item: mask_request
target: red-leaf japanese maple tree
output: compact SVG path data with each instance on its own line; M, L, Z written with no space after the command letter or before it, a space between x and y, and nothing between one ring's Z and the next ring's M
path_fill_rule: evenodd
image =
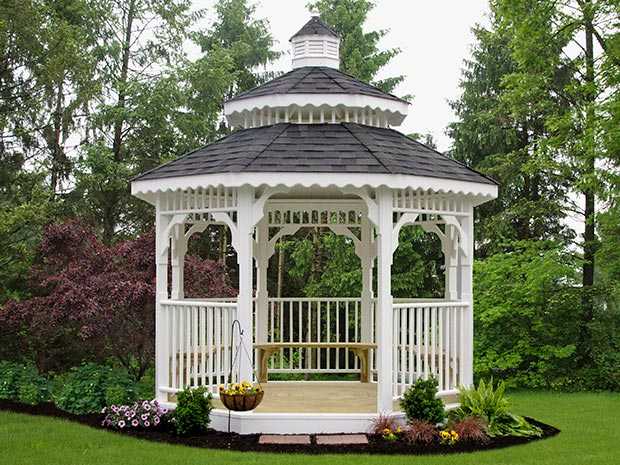
M88 226L76 221L66 223L47 226L40 248L37 263L31 271L33 297L20 302L10 301L0 310L0 324L4 332L8 331L23 356L33 359L41 371L62 370L83 360L101 360L114 356L138 380L153 361L154 351L155 242L152 232L111 246L104 245ZM229 283L227 274L219 262L188 255L185 264L185 285L189 296L196 297L228 297L236 295L236 291Z

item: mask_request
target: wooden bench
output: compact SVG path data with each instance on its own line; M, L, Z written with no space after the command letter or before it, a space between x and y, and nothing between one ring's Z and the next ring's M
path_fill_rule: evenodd
M376 344L369 343L341 342L323 342L319 343L307 342L284 342L280 343L269 343L255 344L254 346L257 351L258 378L261 383L266 383L268 380L268 360L274 353L284 348L334 349L347 349L356 354L360 361L360 381L364 383L369 382L370 378L369 362L370 358L370 350L377 348Z

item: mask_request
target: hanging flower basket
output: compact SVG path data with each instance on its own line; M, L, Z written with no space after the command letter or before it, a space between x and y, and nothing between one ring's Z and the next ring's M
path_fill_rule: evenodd
M249 411L255 409L261 402L263 398L264 392L259 384L254 385L246 381L242 381L244 382L231 384L228 388L222 385L219 389L219 395L221 401L227 409L234 411Z

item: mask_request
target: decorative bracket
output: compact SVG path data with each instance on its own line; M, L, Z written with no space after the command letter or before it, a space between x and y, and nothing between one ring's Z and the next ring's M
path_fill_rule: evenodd
M344 188L340 190L345 194L348 194L357 196L361 198L365 203L367 208L367 216L370 222L376 227L378 227L379 215L378 206L375 200L371 199L369 192L365 189L360 189Z
M288 192L288 189L283 187L271 187L265 189L261 196L253 202L252 209L252 226L254 226L263 218L264 214L264 208L266 203L271 196L281 193L285 193Z
M399 243L399 233L403 226L414 223L419 215L416 213L407 212L407 213L402 214L397 223L393 225L392 236L392 255L396 250Z
M296 233L300 229L300 225L290 224L291 225L286 225L282 227L268 242L266 248L266 259L270 258L275 252L275 246L277 242L281 237L291 235Z
M458 232L459 238L458 242L458 246L465 257L470 258L468 252L466 245L468 242L468 237L466 232L461 225L455 216L451 215L441 215L447 225L453 226Z
M213 212L211 215L215 220L223 223L227 225L231 232L231 244L238 252L239 244L238 230L237 226L232 219L229 213L221 212Z

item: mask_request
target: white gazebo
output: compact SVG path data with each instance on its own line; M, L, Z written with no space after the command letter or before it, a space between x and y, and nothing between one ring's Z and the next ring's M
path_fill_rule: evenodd
M175 393L189 386L206 386L217 400L219 384L225 383L231 365L230 352L231 321L238 319L253 357L240 357L240 378L251 380L257 371L265 386L265 400L253 412L232 412L232 429L240 433L362 432L379 412L402 416L397 404L405 389L421 377L436 376L441 396L449 403L459 385L472 384L473 324L472 292L473 208L496 197L497 185L490 179L390 128L401 124L407 113L408 103L339 71L339 37L316 16L291 38L293 70L224 103L225 116L235 131L218 141L143 174L132 181L132 194L156 206L157 249L156 350L156 399L174 406ZM267 269L276 241L305 227L320 227L348 237L361 261L363 293L349 298L271 298L267 292ZM238 260L239 293L237 298L192 299L184 296L183 271L188 239L212 225L228 225ZM443 299L392 299L391 266L402 226L414 224L439 237L445 258L445 295ZM269 381L267 373L305 374L312 373L360 374L360 381ZM227 429L228 412L219 406L212 413L212 427Z

